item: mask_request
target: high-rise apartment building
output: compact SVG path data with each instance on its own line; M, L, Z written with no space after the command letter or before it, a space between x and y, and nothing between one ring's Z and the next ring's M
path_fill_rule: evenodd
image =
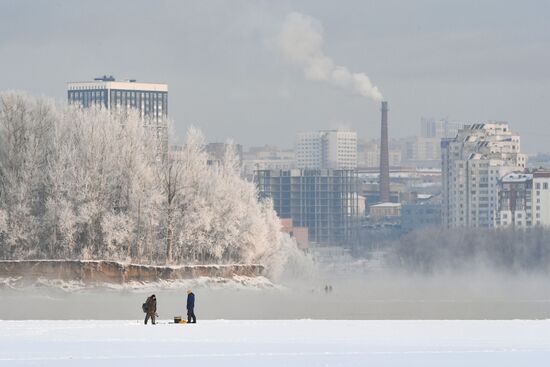
M533 174L532 206L533 225L537 225L550 226L550 171L544 170L536 170Z
M513 172L506 175L499 180L499 201L498 212L496 220L496 225L500 227L528 228L535 226L550 226L550 171L540 170L536 170L528 173L522 172Z
M323 168L340 169L355 169L357 166L357 135L355 131L339 130L323 130L314 132L301 132L297 134L295 150L297 167L304 169L319 169Z
M479 227L493 227L496 223L498 195L498 180L509 172L525 169L526 157L520 153L520 137L511 131L508 123L502 122L490 122L469 125L460 130L455 138L442 140L441 146L442 156L442 176L443 224L449 227L460 227L464 226Z
M512 172L503 176L498 183L498 211L496 217L496 226L501 227L510 227L526 228L533 226L532 214L533 174L518 172Z
M454 138L457 134L460 129L465 125L459 122L451 122L445 119L421 118L421 136L424 138L434 138L438 139L447 138Z
M359 214L359 182L356 170L308 169L293 169L291 170L260 170L255 173L255 181L261 196L271 198L275 209L280 218L291 218L295 227L308 227L310 240L322 244L333 245L350 243L353 239L357 229Z
M95 77L95 81L77 82L69 82L67 86L68 102L72 104L78 103L84 107L99 106L103 106L110 110L119 110L132 108L137 110L143 119L149 119L153 123L162 123L168 113L168 88L167 84L148 83L142 83L135 80L122 81L118 81L112 76Z

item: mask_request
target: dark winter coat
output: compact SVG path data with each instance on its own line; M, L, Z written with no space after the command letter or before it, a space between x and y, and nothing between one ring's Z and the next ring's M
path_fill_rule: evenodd
M156 298L153 296L151 296L147 298L146 303L147 310L147 314L151 315L155 315L157 310L157 305Z
M195 296L192 292L188 294L187 299L187 310L191 310L194 309L195 301Z

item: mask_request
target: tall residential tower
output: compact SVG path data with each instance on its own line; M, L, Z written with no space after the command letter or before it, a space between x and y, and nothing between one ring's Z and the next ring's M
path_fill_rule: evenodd
M357 133L353 131L343 130L322 130L313 132L301 132L297 134L296 147L296 163L298 168L307 169L319 169L323 168L338 169L357 169Z
M442 159L442 178L443 222L447 227L492 227L496 224L498 204L498 180L508 173L525 169L526 156L520 153L520 137L511 131L508 123L502 122L489 122L469 125L460 130L454 139L443 139L441 143Z

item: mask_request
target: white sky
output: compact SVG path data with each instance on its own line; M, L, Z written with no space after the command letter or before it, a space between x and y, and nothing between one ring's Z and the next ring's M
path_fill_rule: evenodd
M390 103L390 136L397 137L418 134L421 116L447 117L453 120L480 121L488 119L510 121L513 129L522 135L523 150L529 153L540 151L550 152L550 118L546 108L550 97L550 2L536 1L441 0L385 1L350 0L346 1L225 1L221 0L171 1L20 1L0 0L0 90L22 90L59 99L65 99L65 82L91 79L102 74L113 74L119 79L133 78L146 82L165 82L169 84L169 113L180 137L191 123L202 129L209 141L222 141L230 137L246 146L269 144L292 146L295 131L343 126L355 129L361 138L373 138L379 135L379 105L373 101L327 84L306 79L300 69L285 64L270 45L289 12L296 11L316 18L323 24L326 55L355 72L365 72Z

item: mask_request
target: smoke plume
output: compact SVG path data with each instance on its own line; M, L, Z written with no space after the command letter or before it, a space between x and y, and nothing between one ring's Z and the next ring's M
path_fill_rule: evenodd
M374 86L368 76L363 73L353 73L343 66L338 65L323 52L323 32L321 23L315 18L300 13L294 12L288 14L277 38L278 47L285 61L289 63L303 68L304 74L307 79L318 81L324 81L336 86L350 90L362 96L368 97L376 101L381 101L383 97L378 88Z

